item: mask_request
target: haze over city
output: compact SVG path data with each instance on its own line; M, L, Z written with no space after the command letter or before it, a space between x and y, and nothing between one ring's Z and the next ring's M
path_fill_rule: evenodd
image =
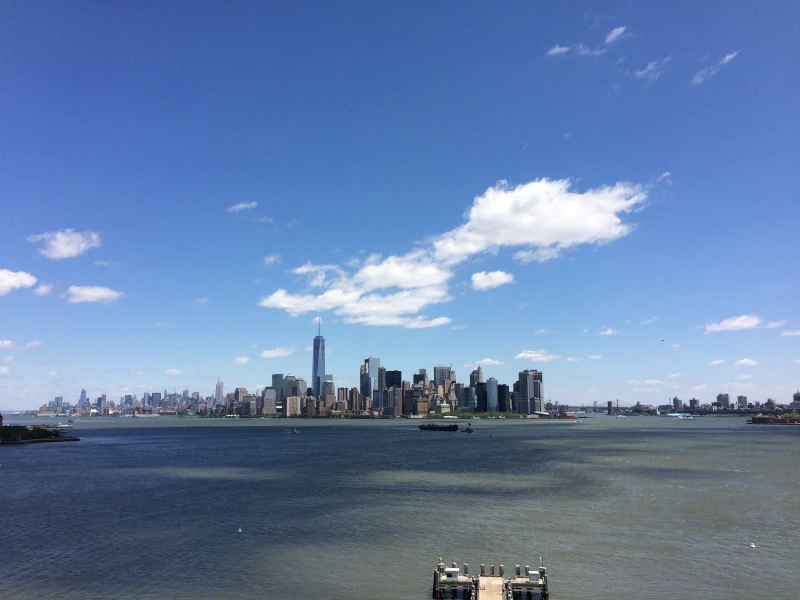
M359 366L370 355L409 376L418 369L450 364L462 381L480 364L486 376L511 384L525 368L546 372L546 399L575 405L619 399L621 404L662 404L673 396L710 402L720 393L789 402L800 381L800 322L797 262L797 30L780 10L740 11L726 16L689 5L640 11L623 3L602 11L575 5L539 6L535 15L519 4L496 13L490 4L459 7L363 4L357 14L305 3L262 9L250 6L195 5L190 16L165 5L80 6L15 3L1 9L8 27L4 39L3 156L0 167L0 410L34 409L59 395L75 403L82 389L111 397L188 388L210 396L219 376L229 389L269 387L272 372L311 377L311 342L320 323L327 342L327 368L338 388L359 386Z

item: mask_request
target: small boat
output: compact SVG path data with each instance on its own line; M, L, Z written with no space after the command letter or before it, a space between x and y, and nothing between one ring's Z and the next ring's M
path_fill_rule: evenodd
M680 421L681 420L695 420L695 417L691 415L683 415L683 414L678 417Z
M434 423L425 423L420 425L419 424L419 429L425 431L429 430L434 431L458 431L458 424L447 424L449 425Z
M471 427L471 423L468 423L467 427L462 431L466 433L471 433L473 432L473 428Z
M297 428L295 427L293 427L291 431L292 434L297 434L298 432Z

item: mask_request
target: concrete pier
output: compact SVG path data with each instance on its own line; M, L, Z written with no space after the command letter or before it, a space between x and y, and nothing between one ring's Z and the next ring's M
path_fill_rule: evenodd
M549 594L546 568L542 565L538 570L532 570L527 566L522 574L519 565L515 566L515 576L506 578L503 564L497 567L493 564L487 570L484 563L480 565L480 575L476 577L469 577L466 563L463 574L454 562L449 569L440 561L434 573L432 595L433 599L474 600L549 600Z

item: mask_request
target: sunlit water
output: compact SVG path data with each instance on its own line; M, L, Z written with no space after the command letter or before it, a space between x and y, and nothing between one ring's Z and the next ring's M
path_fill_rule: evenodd
M681 421L665 418L598 418L581 423L474 421L475 433L421 432L413 421L256 420L104 419L76 423L77 443L0 447L0 597L4 600L50 598L268 598L427 599L437 558L470 563L475 573L480 563L536 565L542 555L549 570L552 600L655 598L754 599L800 598L800 427L747 426L743 419L715 418Z

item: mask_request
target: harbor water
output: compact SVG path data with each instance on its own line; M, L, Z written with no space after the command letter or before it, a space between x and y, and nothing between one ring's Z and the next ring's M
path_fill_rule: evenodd
M4 600L109 598L118 599L303 599L423 600L429 598L433 571L440 557L479 570L479 563L538 566L541 555L548 570L552 600L664 598L743 599L800 597L800 427L753 426L738 418L588 418L577 422L473 420L474 433L420 431L413 420L205 420L168 418L78 420L73 431L80 443L0 447L0 597Z

